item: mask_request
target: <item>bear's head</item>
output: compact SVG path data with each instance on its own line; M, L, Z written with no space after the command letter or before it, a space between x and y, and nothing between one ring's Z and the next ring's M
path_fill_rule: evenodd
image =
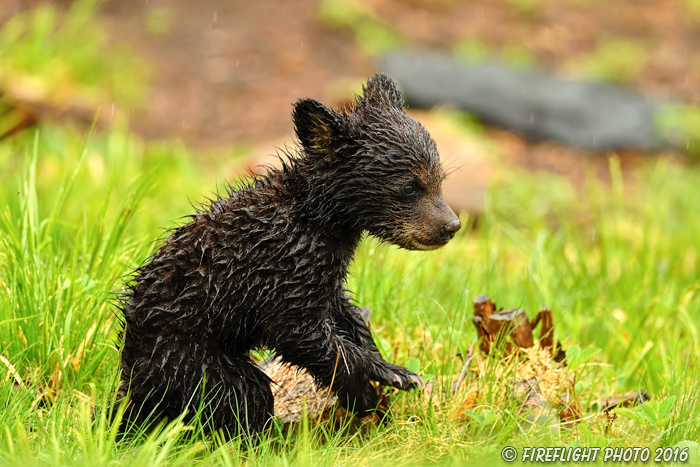
M447 204L441 192L441 184L445 177L435 143L423 126L406 114L401 94L394 80L384 74L377 74L365 84L362 96L357 97L353 105L341 110L333 110L312 99L300 99L294 106L293 119L306 163L308 181L314 196L325 198L317 205L325 211L316 215L335 219L334 225L341 225L347 229L365 230L382 240L413 250L428 250L437 248L447 243L461 227L459 219Z

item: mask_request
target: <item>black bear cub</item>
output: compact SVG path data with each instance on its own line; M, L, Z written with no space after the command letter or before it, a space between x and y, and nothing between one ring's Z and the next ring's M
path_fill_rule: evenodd
M120 394L130 398L124 422L135 423L200 411L209 428L253 435L262 431L274 413L269 378L249 359L249 350L263 346L274 351L282 360L307 370L321 386L332 389L346 407L361 415L377 407L378 397L372 381L406 390L422 383L419 377L403 367L386 362L377 349L367 326L345 288L348 267L364 232L410 250L431 250L448 243L461 224L440 193L444 175L435 144L425 128L404 112L402 97L393 79L379 73L366 82L362 93L348 109L332 110L312 99L301 99L294 105L293 119L300 146L299 154L289 156L279 169L272 169L193 215L190 222L174 230L161 247L134 275L120 304L124 320Z

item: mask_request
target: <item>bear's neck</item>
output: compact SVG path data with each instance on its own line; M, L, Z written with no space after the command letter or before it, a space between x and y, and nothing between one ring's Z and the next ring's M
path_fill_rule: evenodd
M340 247L351 256L359 243L361 239L364 229L353 214L353 210L348 206L348 202L356 202L356 200L348 200L344 198L339 178L332 172L321 172L316 168L312 167L307 160L301 160L287 168L283 173L285 184L290 192L290 201L293 205L293 210L302 218L304 222L338 242Z

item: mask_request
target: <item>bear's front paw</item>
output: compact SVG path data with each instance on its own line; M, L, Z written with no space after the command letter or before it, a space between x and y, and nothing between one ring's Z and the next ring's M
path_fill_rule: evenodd
M414 373L401 366L390 364L385 362L379 369L376 379L380 384L387 386L391 386L399 389L406 390L412 389L417 387L421 387L425 384L420 377Z
M349 391L338 391L337 395L342 406L356 414L359 418L366 416L373 411L377 409L380 403L380 395L378 391L371 382L367 381L360 386Z

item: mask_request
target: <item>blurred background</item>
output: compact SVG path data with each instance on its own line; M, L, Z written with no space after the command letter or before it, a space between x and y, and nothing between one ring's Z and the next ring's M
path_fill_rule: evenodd
M242 168L253 168L294 138L290 115L292 102L301 97L312 97L330 105L341 105L361 90L361 82L377 71L389 71L403 88L413 78L411 70L384 64L396 54L442 57L456 67L448 95L438 99L407 96L412 112L434 135L446 166L455 171L444 190L455 209L481 210L484 188L495 172L514 167L559 173L578 184L589 168L605 179L608 165L605 157L615 153L624 168L656 156L686 162L694 157L700 118L693 106L699 103L700 67L700 0L295 0L279 1L185 0L3 0L0 4L0 138L7 139L35 125L61 125L88 128L99 111L98 129L114 125L128 129L146 142L179 140L227 167L223 176L234 176ZM633 92L632 99L655 103L644 130L656 144L614 144L599 148L567 144L535 129L531 134L492 118L459 103L460 95L480 94L507 118L515 104L500 88L487 89L459 81L470 69L495 63L503 66L494 72L514 77L515 88L523 77L536 76L526 94L547 93L550 77L602 85L603 94L610 89ZM554 99L554 105L574 114L569 123L576 129L581 111L606 112L589 93L597 93L595 86L574 97ZM416 89L443 87L429 76L420 78ZM536 98L526 104L547 113ZM627 120L629 115L622 114L612 122ZM237 154L236 163L231 163L231 150Z

